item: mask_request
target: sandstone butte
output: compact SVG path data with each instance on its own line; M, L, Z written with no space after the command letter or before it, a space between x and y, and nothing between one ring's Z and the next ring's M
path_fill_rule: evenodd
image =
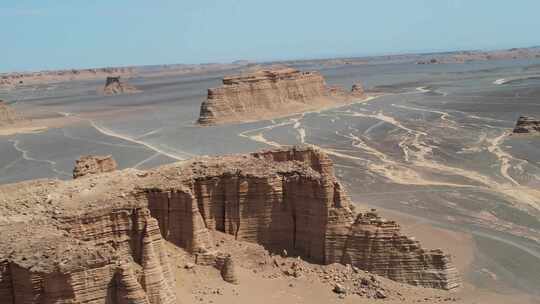
M0 186L0 303L12 304L47 303L112 303L161 304L176 303L173 274L164 247L168 242L180 247L195 256L195 263L220 267L225 280L236 282L232 263L212 240L215 230L231 235L237 240L260 243L274 253L288 252L292 256L298 255L310 262L322 264L347 263L397 281L426 287L453 289L460 285L456 270L449 257L440 250L425 250L415 240L403 235L395 222L382 219L374 212L355 213L345 191L334 175L332 162L327 155L311 147L297 147L291 149L264 151L250 154L215 157L201 157L144 171L132 169L87 176L68 181L50 180L36 180Z
M531 133L540 134L540 120L535 119L531 117L525 116L520 116L513 131L513 133Z
M133 86L121 81L119 76L111 77L113 76L111 76L106 78L106 82L104 87L103 90L103 94L108 95L115 95L122 94L137 93L141 91L139 90Z
M359 98L358 91L353 94L335 94L335 88L327 87L323 76L318 71L304 72L291 68L278 68L280 69L260 70L252 73L230 76L225 76L221 87L208 89L207 99L202 103L198 123L204 125L239 122L274 118L280 116L289 115L293 113L319 109L351 102L351 97Z

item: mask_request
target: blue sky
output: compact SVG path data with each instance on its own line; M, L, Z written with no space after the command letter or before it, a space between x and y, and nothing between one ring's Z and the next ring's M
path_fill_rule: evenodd
M307 0L170 0L0 0L0 72L65 68L176 63L228 62L241 59L264 60L369 55L421 51L435 51L465 49L488 49L540 45L540 36L537 32L540 27L540 1L536 0L338 0L331 1Z

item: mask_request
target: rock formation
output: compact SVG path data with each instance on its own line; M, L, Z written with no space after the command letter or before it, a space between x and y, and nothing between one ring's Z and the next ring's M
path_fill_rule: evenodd
M135 93L140 92L139 90L132 86L124 82L120 81L120 77L118 76L116 77L107 77L105 86L103 90L103 94L108 95L114 95L130 93Z
M352 85L351 95L355 97L363 97L365 94L363 85L360 83L356 83Z
M208 89L208 99L202 103L198 123L204 125L227 122L239 122L243 121L269 118L322 107L346 102L343 98L332 98L327 89L323 76L317 72L303 72L290 68L281 68L279 69L262 70L248 74L224 77L222 87Z
M27 303L110 303L173 304L176 300L172 285L173 281L166 258L158 253L163 252L163 242L157 225L145 208L129 208L127 203L124 208L113 208L103 205L93 210L87 208L79 214L77 210L53 210L48 217L37 217L23 221L7 217L8 224L2 224L2 237L0 241L0 303L12 304ZM53 201L51 205L61 208L61 204ZM46 204L42 200L35 204Z
M77 178L91 174L96 174L115 171L117 168L117 164L111 155L103 156L87 155L79 158L76 162L73 172L73 178Z
M330 96L334 96L339 97L345 96L348 94L345 88L341 86L337 85L333 85L335 86L328 86L327 88L327 92Z
M230 255L220 255L216 257L216 268L220 270L221 275L224 281L225 281L232 284L238 284L238 279L236 273L235 265L234 261Z
M524 116L520 116L513 131L513 133L533 133L540 134L540 120L535 119L531 117Z
M332 162L326 154L312 148L294 148L286 150L263 151L247 155L235 155L211 158L203 157L184 162L164 166L144 172L131 169L67 181L39 180L0 186L0 303L113 303L135 303L164 304L175 303L174 282L164 248L164 239L185 249L209 264L220 265L225 279L234 281L234 272L230 272L230 261L222 258L212 238L212 230L228 233L238 240L259 243L275 253L287 252L321 264L348 263L398 281L422 286L451 289L459 285L450 258L438 250L430 251L422 249L418 243L402 235L396 223L384 221L372 213L354 214L349 207L350 202L343 188L334 176Z
M402 282L407 282L415 285L428 286L444 289L453 289L459 285L456 269L451 265L449 257L440 250L424 250L417 241L400 233L400 227L395 222L382 219L373 211L358 215L350 230L346 234L341 261L345 264L351 264L361 269Z
M10 125L18 121L20 121L20 119L7 103L2 100L0 100L0 126Z

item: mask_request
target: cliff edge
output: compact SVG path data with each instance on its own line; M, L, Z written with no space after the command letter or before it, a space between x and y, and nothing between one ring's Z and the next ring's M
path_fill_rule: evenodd
M219 157L202 157L145 171L130 169L88 176L70 181L38 180L0 186L0 303L110 303L171 304L176 302L175 284L165 247L165 240L193 254L198 265L224 265L222 248L213 238L214 232L223 232L236 240L261 244L271 252L285 252L319 264L348 264L397 281L421 286L448 289L459 287L458 277L449 256L438 250L424 250L417 241L401 234L398 224L381 219L373 212L355 214L350 207L350 202L343 188L334 176L332 162L325 154L312 148L301 147L284 150L263 151L246 155L234 155ZM223 270L223 277L234 282L234 272Z

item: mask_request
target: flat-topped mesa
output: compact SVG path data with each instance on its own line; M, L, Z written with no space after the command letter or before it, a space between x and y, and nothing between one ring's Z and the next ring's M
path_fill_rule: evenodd
M240 240L258 243L275 253L287 252L319 264L349 263L402 282L423 286L451 289L458 285L455 270L449 258L440 251L423 250L418 243L402 235L397 225L385 221L370 213L355 217L344 189L334 176L331 159L319 150L308 147L264 151L251 154L216 157L202 157L145 171L131 169L92 175L68 181L38 180L0 186L0 303L105 303L113 295L118 303L175 304L174 281L164 247L164 239L194 254L198 263L219 266L225 263L212 238L212 230L224 232ZM235 282L234 268L229 264L222 274L227 280Z
M266 119L303 111L317 109L347 102L347 98L334 96L329 93L323 76L318 71L304 72L290 68L282 68L278 69L262 70L253 73L224 77L222 87L208 89L207 99L202 103L198 123L202 125L231 122L240 122L244 121Z
M101 173L110 172L117 170L117 164L111 155L104 156L88 155L79 158L76 162L73 172L73 179L77 178L91 174L97 174Z
M114 95L141 92L138 89L120 80L120 76L116 76L114 77L110 76L106 78L106 83L103 90L103 94L108 95Z
M533 117L524 116L520 116L513 131L513 133L525 133L540 134L540 120L532 118Z
M21 119L15 112L5 101L1 100L0 101L0 126L4 126L13 124L16 122L21 120Z

